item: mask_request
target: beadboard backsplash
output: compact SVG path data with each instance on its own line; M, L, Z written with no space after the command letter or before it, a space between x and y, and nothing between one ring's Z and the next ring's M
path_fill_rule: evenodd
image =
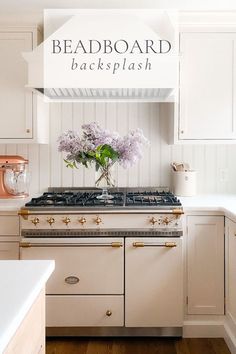
M167 117L161 115L160 105L155 103L51 103L50 108L50 145L16 145L12 144L0 145L0 154L18 154L29 159L30 163L31 184L30 189L32 193L40 193L46 190L50 186L62 186L69 187L94 186L94 170L82 167L77 170L66 168L62 155L57 150L57 139L60 133L68 129L80 129L81 125L86 122L96 121L104 127L117 131L121 134L126 134L128 130L139 127L143 130L144 134L150 141L150 146L144 148L143 159L135 166L126 170L120 167L115 170L115 176L118 186L171 186L171 175L170 162L175 161L179 162L183 161L189 162L191 167L198 171L197 180L199 193L231 193L236 192L236 145L182 145L176 146L168 145L168 124Z

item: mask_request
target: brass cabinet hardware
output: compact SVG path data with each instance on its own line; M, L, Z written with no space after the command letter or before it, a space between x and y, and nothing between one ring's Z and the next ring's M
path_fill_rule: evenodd
M111 246L114 247L118 248L123 246L122 242L113 242L112 241Z
M177 215L184 214L183 210L179 208L175 208L177 209L173 209L172 212L173 214Z
M36 217L30 221L35 225L36 227L39 222L40 222L38 217Z
M144 242L134 242L133 245L133 247L144 247Z
M165 245L165 247L169 247L170 248L175 247L178 245L174 242L166 242Z
M164 217L166 218L163 218L162 223L166 225L168 225L170 223L170 219L168 217Z
M84 225L86 222L86 218L84 217L82 217L79 219L79 223L82 225Z
M68 225L71 221L69 217L67 217L62 220L64 224Z
M55 219L52 217L51 217L47 219L47 221L50 225L51 226L54 222L55 224Z
M112 315L112 311L111 310L107 310L106 312L106 316L110 317Z
M30 133L30 129L26 129L26 133Z
M76 284L81 280L76 276L69 276L65 278L65 282L68 284L72 285Z
M23 217L23 219L28 220L29 210L25 209L22 209L18 211L18 215Z
M98 225L100 225L101 222L102 224L102 220L98 215L95 220L95 223Z
M20 247L25 248L31 247L31 243L27 242L21 242L20 245Z
M157 219L153 217L150 219L150 223L153 225L155 225L156 222L157 224Z

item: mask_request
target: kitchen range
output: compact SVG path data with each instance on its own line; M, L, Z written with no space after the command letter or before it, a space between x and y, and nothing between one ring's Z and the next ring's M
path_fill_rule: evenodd
M115 188L110 191L113 198L102 200L98 189L51 188L39 198L34 198L20 210L21 226L20 258L24 260L37 259L55 259L55 270L47 285L47 308L46 323L48 335L116 335L181 336L183 324L183 251L182 238L183 234L182 219L183 210L180 201L166 188Z

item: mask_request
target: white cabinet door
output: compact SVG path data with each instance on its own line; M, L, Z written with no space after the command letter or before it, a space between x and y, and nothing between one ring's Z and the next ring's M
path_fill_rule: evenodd
M1 112L0 117L0 139L31 139L33 136L33 94L30 90L26 90L25 86L27 83L27 63L23 58L21 53L27 51L31 51L33 47L33 36L32 32L0 32L0 108Z
M226 219L226 235L227 239L226 246L226 289L227 292L226 297L226 308L227 316L228 314L236 326L236 223Z
M0 240L0 260L15 260L19 259L19 243L17 242L1 242Z
M180 141L189 140L193 141L200 140L207 140L236 139L236 124L235 101L236 97L234 88L236 84L235 70L236 68L236 34L230 33L182 33L180 37L180 89L178 127L178 138Z
M125 262L126 266L125 281L125 326L130 327L177 327L183 325L183 268L182 245L182 238L176 238L169 239L164 238L126 238L126 243ZM176 247L165 247L165 242L171 242L176 243ZM134 242L140 242L144 244L144 247L135 247Z
M187 216L187 226L188 230L187 235L187 285L188 307L188 314L224 314L224 216Z

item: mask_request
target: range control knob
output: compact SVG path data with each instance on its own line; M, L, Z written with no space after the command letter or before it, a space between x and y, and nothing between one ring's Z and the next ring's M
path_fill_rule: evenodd
M97 225L101 225L99 224L103 221L102 220L98 215L95 220L95 222Z
M51 226L54 222L55 224L55 219L52 217L51 217L47 219L47 221L50 225Z
M84 217L82 217L79 219L79 223L82 225L84 225L86 222L86 218Z
M150 219L150 222L154 227L155 223L157 223L157 219L153 217Z
M171 220L167 217L165 217L164 219L163 217L162 223L166 225L168 225L169 224Z
M71 221L69 217L66 217L62 220L64 224L68 225Z
M40 218L36 217L30 221L35 225L36 227L39 222L39 219Z

